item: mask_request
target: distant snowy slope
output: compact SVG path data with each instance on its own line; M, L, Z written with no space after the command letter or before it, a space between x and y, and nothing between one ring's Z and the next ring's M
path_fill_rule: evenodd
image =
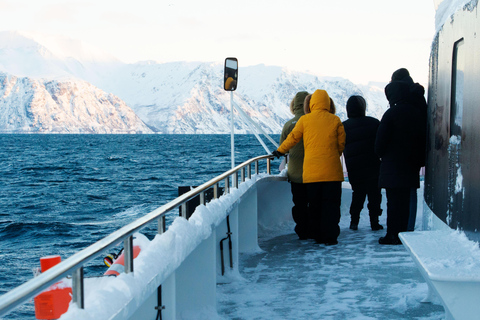
M84 43L72 39L34 35L17 32L0 32L0 72L43 84L53 80L67 84L72 78L76 81L83 80L106 92L111 93L121 99L118 103L129 105L137 115L157 133L230 133L230 93L223 90L223 63L199 62L188 62L157 63L150 61L133 64L124 64L113 57ZM322 78L315 75L289 70L283 67L262 65L243 67L240 62L238 89L234 94L234 101L257 123L269 133L279 133L284 123L292 117L289 110L289 103L298 91L307 91L312 92L316 89L326 89L337 105L337 113L342 120L346 119L345 104L351 94L360 94L366 97L368 107L367 114L380 118L385 110L387 103L382 89L375 86L358 86L347 80L339 78ZM98 125L90 116L75 120L85 122L81 124L68 121L72 131ZM247 122L235 113L235 129L237 133L251 133ZM76 99L77 106L82 98L85 105L92 103L91 95L93 86L88 90L77 92ZM44 99L44 105L37 101L38 114L49 115L52 109ZM40 127L27 129L32 131L45 129L36 123ZM49 122L51 127L58 120L51 118ZM29 99L29 92L25 92L24 101ZM14 130L13 124L8 124L9 130ZM7 104L4 100L0 100L3 105ZM67 121L58 125L65 126ZM135 126L131 131L138 131Z
M122 66L117 73L103 79L104 82L96 85L117 95L129 104L144 121L161 133L230 133L230 93L223 90L223 65L219 63L192 63L180 62L160 64L147 62ZM346 102L351 95L358 94L365 96L368 103L368 114L377 117L381 117L386 108L387 104L382 88L371 86L360 87L345 79L324 79L314 75L289 70L281 67L260 65L249 67L240 67L239 74L238 88L234 95L234 100L253 120L270 133L279 133L285 122L292 117L289 108L289 103L298 91L312 92L316 89L326 89L336 103L337 113L343 121L347 118L345 108ZM235 112L235 127L238 134L251 132L246 122Z
M27 78L19 78L0 72L0 132L7 133L16 133L20 132L29 133L148 133L152 132L122 100L112 94L108 94L88 83L83 81L44 81Z

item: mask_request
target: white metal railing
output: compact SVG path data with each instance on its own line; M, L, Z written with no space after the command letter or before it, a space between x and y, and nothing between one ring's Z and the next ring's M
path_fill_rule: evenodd
M223 179L225 183L224 193L230 193L230 179L233 175L233 188L237 188L239 183L238 172L240 172L242 183L247 178L251 179L252 171L251 164L254 163L255 174L259 174L259 161L266 158L267 164L266 173L271 174L271 155L265 155L250 159L243 163L182 195L131 223L125 226L54 266L38 276L30 280L0 297L0 317L34 297L50 286L68 275L72 275L72 300L80 308L84 309L84 273L83 266L110 248L124 241L125 273L134 272L133 245L133 234L154 221L158 222L158 233L161 234L166 231L165 215L170 211L181 206L183 215L186 213L186 202L199 195L201 204L205 204L205 191L213 186L214 199L219 197L219 184Z

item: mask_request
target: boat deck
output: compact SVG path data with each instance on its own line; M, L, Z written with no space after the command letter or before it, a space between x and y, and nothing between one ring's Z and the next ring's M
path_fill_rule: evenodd
M358 232L348 229L350 218L348 213L342 212L341 229L338 246L328 246L316 244L313 240L299 240L295 234L287 234L268 239L260 239L259 244L263 252L242 255L238 278L230 283L217 285L217 308L220 315L227 319L432 319L443 319L445 315L442 305L421 302L427 295L427 285L403 246L383 246L378 244L378 237L385 235L385 230L370 231L368 214L365 209L362 213ZM385 228L385 213L379 220Z

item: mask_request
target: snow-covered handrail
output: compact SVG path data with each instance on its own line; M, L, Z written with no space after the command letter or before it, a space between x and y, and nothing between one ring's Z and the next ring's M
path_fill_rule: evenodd
M158 221L158 234L165 232L165 215L172 210L181 206L185 206L187 201L199 195L201 204L205 204L205 193L207 189L214 187L214 198L218 198L218 184L225 179L225 193L230 193L229 182L233 175L233 188L238 187L238 174L240 170L242 182L246 177L251 178L251 164L255 163L255 174L259 173L258 161L267 159L267 174L271 172L270 167L271 155L262 155L248 160L184 194L107 236L49 269L38 276L12 290L0 297L0 317L22 304L28 301L50 286L68 275L72 275L72 301L76 303L79 308L84 308L84 289L83 266L106 250L115 246L122 241L124 241L125 273L133 272L133 234L142 229L154 221Z

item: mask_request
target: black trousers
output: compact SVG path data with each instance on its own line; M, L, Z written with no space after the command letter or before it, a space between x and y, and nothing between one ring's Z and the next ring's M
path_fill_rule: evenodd
M350 208L351 222L358 225L360 217L360 213L364 206L365 201L368 195L368 202L367 207L369 211L369 215L372 221L378 222L378 216L382 215L381 203L382 199L381 188L378 187L378 179L373 179L368 181L361 183L352 184L352 200Z
M387 235L394 236L398 236L398 233L407 231L410 209L410 194L411 190L410 186L405 188L386 188L387 202Z
M340 219L341 194L342 190L340 181L335 181L333 182L319 182L306 184L309 207L310 232L312 237L318 242L323 243L335 242L340 233L339 223Z
M291 191L292 193L294 206L292 208L292 217L296 224L295 231L299 237L299 238L304 239L310 238L309 231L308 201L307 191L306 184L301 183L297 183L291 182Z

